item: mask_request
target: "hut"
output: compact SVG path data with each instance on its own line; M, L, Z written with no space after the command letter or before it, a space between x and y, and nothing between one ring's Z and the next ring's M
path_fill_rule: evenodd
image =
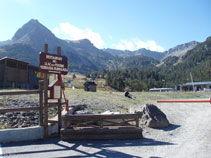
M39 71L39 69L40 68L29 65L29 63L15 59L7 57L5 57L0 59L0 88L21 88L25 89L27 88L31 89L38 88L38 80L36 77L35 72Z
M87 91L96 92L96 90L97 84L94 82L88 81L84 83L84 91Z

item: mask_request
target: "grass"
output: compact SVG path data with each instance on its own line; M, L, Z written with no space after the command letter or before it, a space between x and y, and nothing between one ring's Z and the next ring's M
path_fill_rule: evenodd
M0 129L8 129L13 128L9 125L1 124L0 122Z
M118 92L107 86L104 79L97 79L93 81L97 84L97 92L85 92L83 89L83 85L86 80L92 80L89 77L88 79L83 75L75 73L76 78L74 80L73 77L73 73L69 73L68 75L63 76L63 81L68 82L66 81L71 80L71 85L75 87L75 90L72 90L72 88L66 88L65 91L66 96L69 101L70 105L72 104L79 103L87 104L91 106L92 111L97 111L97 113L104 112L102 111L108 110L115 111L119 111L123 113L127 113L131 107L136 106L141 106L145 104L157 104L157 100L168 99L188 99L195 98L193 99L200 98L210 98L211 94L211 92L195 92L197 93L191 92L129 92L133 95L133 99L129 99L125 97L124 96L124 92ZM35 99L35 97L38 102L38 95L28 95L26 96L30 99ZM3 98L0 95L0 107L3 107L5 103ZM50 78L51 82L55 76L51 76ZM2 90L5 91L13 91L18 90L16 89L14 90ZM8 96L11 97L13 96Z
M108 110L115 112L126 113L130 112L131 107L138 107L138 109L142 107L142 105L147 104L157 104L157 100L168 99L209 99L211 95L211 92L156 92L130 92L131 96L132 94L133 99L130 99L125 97L123 92L111 91L113 90L105 87L103 88L97 88L97 92L87 92L82 89L75 88L75 90L72 90L72 88L66 88L65 91L66 98L69 100L70 105L83 103L81 104L87 104L89 107L89 111L92 112L97 113L101 113ZM36 95L24 95L23 99L22 97L16 95L12 96L0 96L0 108L4 108L6 103L7 99L10 98L16 99L21 102L23 100L21 99L34 100L39 101L39 97L35 94ZM54 111L49 109L49 117L54 117L55 112ZM0 124L0 129L8 128L12 128L6 125ZM0 90L0 92L3 91L15 91L13 90ZM97 82L102 82L101 86L102 84L104 87L102 79Z
M81 89L77 89L73 90L69 88L66 88L65 92L66 96L70 103L79 102L90 104L96 104L100 107L97 108L103 110L103 107L100 106L108 106L113 110L119 111L122 112L128 112L130 108L131 107L139 105L141 106L145 104L157 104L157 100L168 99L189 99L193 98L195 99L206 98L210 98L211 94L210 92L195 92L197 93L189 92L131 92L133 99L131 99L124 97L124 92L115 92L107 91L97 90L97 92L85 92L85 91Z

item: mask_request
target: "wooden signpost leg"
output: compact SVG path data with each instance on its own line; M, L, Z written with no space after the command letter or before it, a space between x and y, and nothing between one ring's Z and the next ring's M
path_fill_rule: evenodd
M40 115L40 119L39 124L41 126L43 126L43 81L40 81L39 84L39 90L40 90L39 95L40 109L40 113L39 111Z
M58 74L58 81L59 79L61 83L60 87L61 85L60 98L59 100L58 98L58 133L60 137L60 130L62 126L62 108L61 104L62 96L62 87L61 74ZM58 56L61 56L61 47L57 47L57 52Z
M44 134L45 138L48 138L48 82L47 75L45 72L44 77L44 117L45 115L44 120ZM45 44L45 49L44 47L45 53L48 53L48 46L49 45Z

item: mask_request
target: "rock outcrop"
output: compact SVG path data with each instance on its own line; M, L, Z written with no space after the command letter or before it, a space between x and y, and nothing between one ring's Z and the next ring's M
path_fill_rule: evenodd
M169 123L169 122L165 114L156 106L152 104L146 104L142 109L142 111L143 115L142 113L141 123L144 124L149 127L154 128L164 128L168 127Z

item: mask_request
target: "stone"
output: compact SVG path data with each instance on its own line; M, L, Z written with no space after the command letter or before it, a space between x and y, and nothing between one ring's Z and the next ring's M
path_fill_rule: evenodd
M142 111L143 114L141 118L141 123L144 124L149 127L154 128L165 128L169 126L169 122L165 114L156 106L152 104L147 104L143 106Z

